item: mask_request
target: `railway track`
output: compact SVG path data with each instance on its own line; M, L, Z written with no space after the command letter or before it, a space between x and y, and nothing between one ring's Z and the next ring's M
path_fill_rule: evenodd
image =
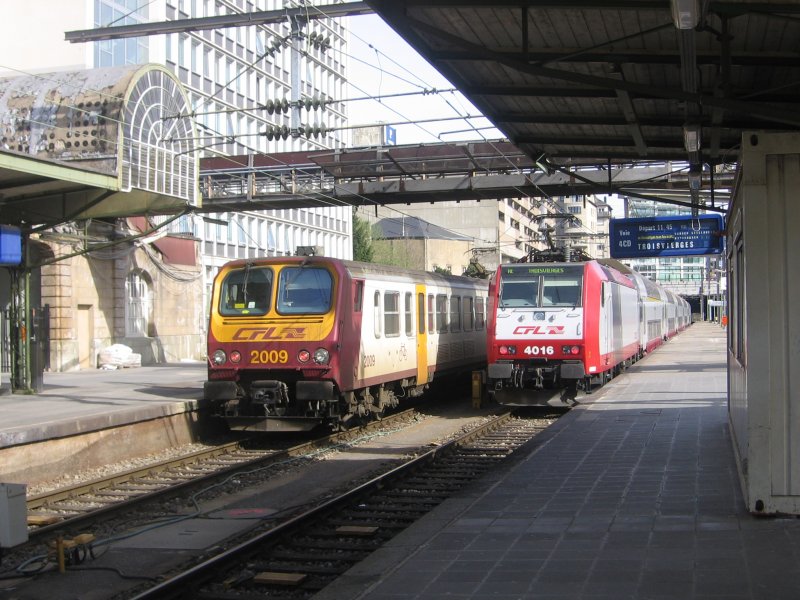
M537 435L551 423L547 420L514 418L506 413L440 447L431 450L385 473L245 541L196 566L172 576L166 581L135 596L135 600L172 599L189 598L207 600L266 598L305 599L321 590L347 570L443 501L509 457L517 448Z
M202 488L224 480L240 472L260 468L294 457L300 457L343 443L357 435L362 435L378 428L385 428L413 417L416 409L409 409L386 417L382 421L369 423L360 429L333 434L289 447L257 449L245 447L246 441L236 441L105 477L36 495L27 499L29 539L33 541L55 533L84 526L88 523L137 506L141 504Z

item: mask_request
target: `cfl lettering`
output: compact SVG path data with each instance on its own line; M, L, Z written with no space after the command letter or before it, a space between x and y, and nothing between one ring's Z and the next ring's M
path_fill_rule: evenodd
M305 328L291 327L283 327L278 331L278 327L271 327L267 328L239 328L231 338L236 341L259 341L289 339L303 339L305 336Z
M514 335L556 335L564 333L564 326L548 325L536 325L534 326L517 326L513 332Z

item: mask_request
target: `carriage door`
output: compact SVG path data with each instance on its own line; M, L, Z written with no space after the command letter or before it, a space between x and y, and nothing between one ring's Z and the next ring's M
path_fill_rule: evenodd
M417 322L416 348L417 366L417 385L425 384L428 380L427 349L426 318L427 311L425 302L426 290L424 285L415 285L415 291L417 300L416 304Z

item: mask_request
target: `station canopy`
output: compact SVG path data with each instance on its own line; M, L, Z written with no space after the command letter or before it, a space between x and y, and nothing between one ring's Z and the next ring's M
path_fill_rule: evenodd
M157 65L129 66L28 75L0 79L0 143L0 223L16 225L32 230L76 219L135 215L153 211L177 211L198 203L197 181L198 161L193 150L194 124L188 116L188 101L179 81L167 70Z
M698 203L700 190L714 185L714 176L736 167L742 136L757 131L796 131L800 125L800 61L797 56L800 39L800 3L687 0L527 0L519 1L437 0L367 0L371 7L459 90L521 150L540 165L557 170L586 164L605 168L611 163L637 163L657 161L684 161L688 167L686 197Z

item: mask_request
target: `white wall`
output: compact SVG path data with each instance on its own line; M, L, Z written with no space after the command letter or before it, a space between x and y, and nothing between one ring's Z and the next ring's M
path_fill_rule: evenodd
M92 0L60 0L47 2L7 0L2 3L2 19L4 27L4 35L0 36L0 55L2 59L0 66L0 76L16 76L21 74L65 70L83 69L88 62L87 58L91 53L91 44L65 42L65 32L92 28L91 9Z

